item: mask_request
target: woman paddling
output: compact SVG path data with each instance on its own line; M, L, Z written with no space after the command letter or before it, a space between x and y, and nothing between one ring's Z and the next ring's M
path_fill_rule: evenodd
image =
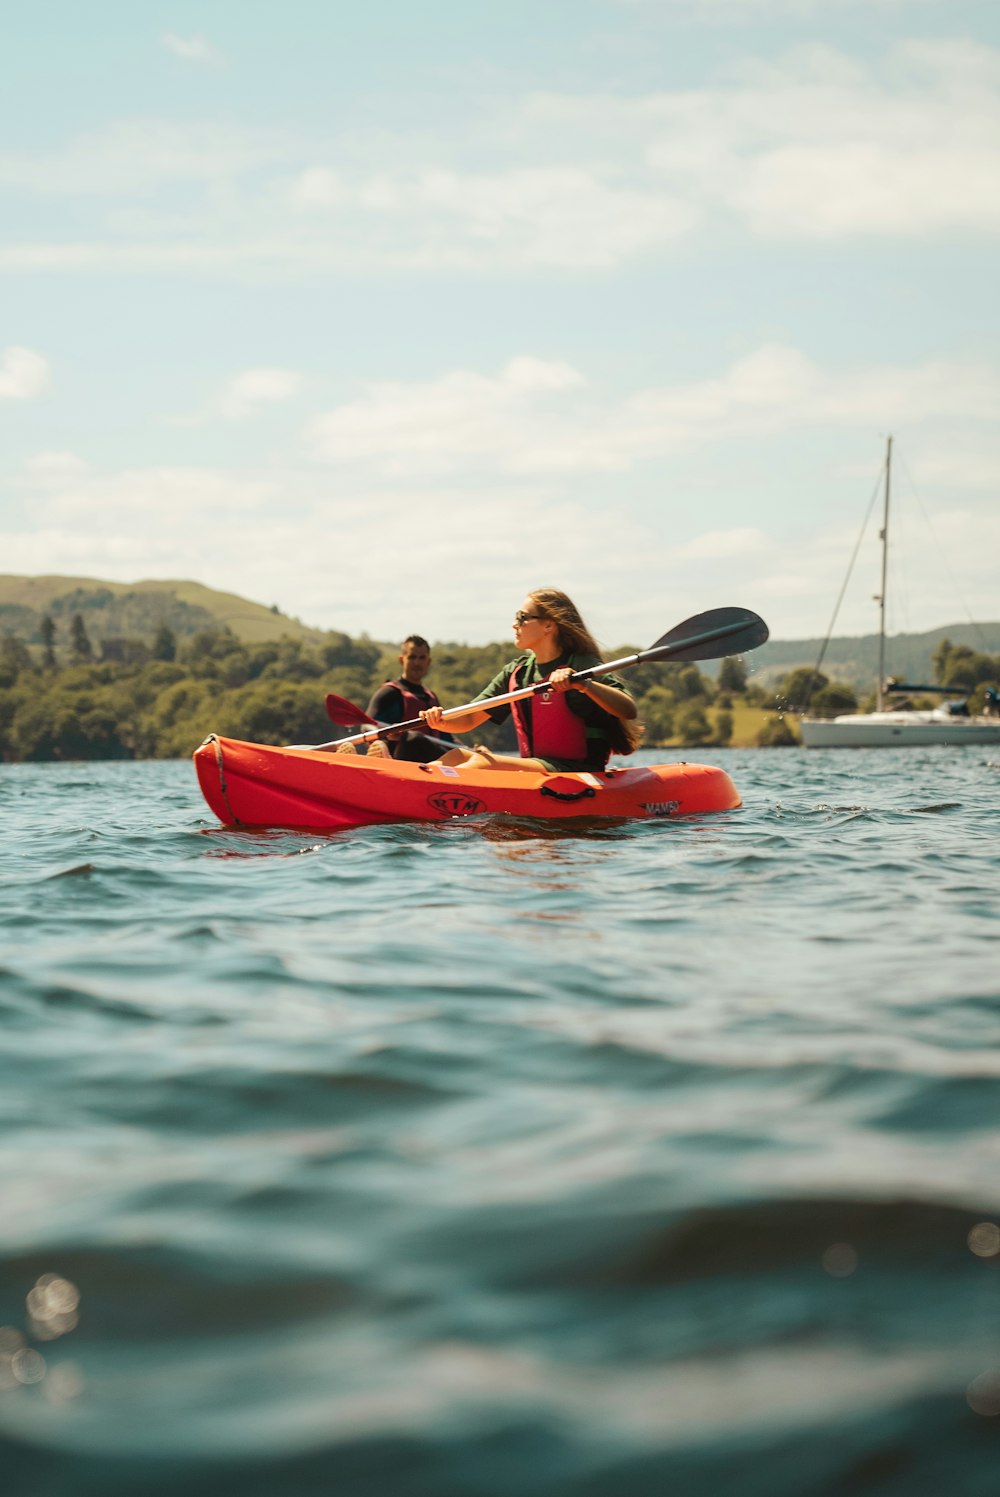
M465 734L488 720L500 722L513 714L521 756L498 755L481 746L451 749L438 762L480 768L536 771L603 771L611 753L630 753L636 747L642 732L636 720L637 706L619 678L612 674L572 687L571 674L601 663L600 650L568 595L555 589L538 589L530 592L514 616L514 640L522 654L501 671L474 700L485 704L461 716L443 720L438 706L420 713L432 730ZM550 688L519 701L488 708L488 699L546 679Z

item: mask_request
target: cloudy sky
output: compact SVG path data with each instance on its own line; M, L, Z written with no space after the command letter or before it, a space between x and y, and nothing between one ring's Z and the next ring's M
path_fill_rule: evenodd
M878 479L887 433L895 436L898 515L889 624L897 631L1000 616L1000 7L992 0L498 0L212 0L209 4L39 0L5 21L0 154L0 572L194 579L279 606L310 624L391 638L409 631L473 642L502 637L525 590L541 583L569 589L605 643L647 643L690 613L735 602L763 612L776 638L823 634ZM877 569L873 528L836 632L872 630Z

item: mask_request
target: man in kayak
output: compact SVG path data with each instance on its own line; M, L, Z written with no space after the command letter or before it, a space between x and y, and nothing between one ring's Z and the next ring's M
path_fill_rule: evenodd
M372 696L367 708L367 715L382 724L390 725L416 719L427 709L441 706L437 695L422 684L433 660L428 641L418 634L410 634L402 644L399 659L401 670L399 677L384 683ZM442 745L418 731L408 730L385 740L376 740L368 745L368 755L375 757L388 755L396 759L412 762L429 762L442 757ZM343 746L338 752L353 752L354 744ZM451 734L440 735L452 742Z
M441 763L474 767L538 771L603 771L611 753L631 753L642 736L635 703L620 679L612 674L572 687L571 674L601 663L600 650L568 595L554 589L538 589L530 592L514 616L514 637L521 656L504 667L475 700L484 704L458 717L442 719L440 706L422 710L421 715L436 733L443 727L466 734L489 719L500 723L513 714L521 756L498 755L480 745L471 751L458 746L441 756ZM547 679L550 689L514 703L488 708L489 698Z

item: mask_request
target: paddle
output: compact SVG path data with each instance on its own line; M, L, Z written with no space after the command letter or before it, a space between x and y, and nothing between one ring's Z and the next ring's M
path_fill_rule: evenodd
M715 659L746 653L764 643L770 634L766 623L755 613L737 606L709 610L686 620L662 636L648 649L574 673L570 680L579 683L642 663L666 660L680 662ZM525 698L548 689L548 682L544 681L487 699L444 710L442 719L457 718L471 711L484 710ZM385 735L387 731L400 731L410 729L427 730L424 720L420 717L394 725L388 730L383 728L315 747L318 752L336 747L340 743L368 742Z

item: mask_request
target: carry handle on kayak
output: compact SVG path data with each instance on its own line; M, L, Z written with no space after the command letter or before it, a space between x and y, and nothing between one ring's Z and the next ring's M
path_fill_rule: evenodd
M743 654L762 645L769 636L768 626L759 615L743 608L725 606L695 615L676 626L647 649L573 673L571 682L584 682L643 663L670 660L678 663L716 659ZM549 682L543 680L511 692L443 710L442 721L461 717L471 711L486 710L534 695L549 688ZM319 751L347 743L365 743L384 736L386 729L382 729L312 747ZM394 725L391 731L414 729L426 730L425 719L418 717Z
M588 786L576 791L561 791L548 784L543 784L540 788L542 795L564 802L573 802L596 797L597 791L593 786Z

